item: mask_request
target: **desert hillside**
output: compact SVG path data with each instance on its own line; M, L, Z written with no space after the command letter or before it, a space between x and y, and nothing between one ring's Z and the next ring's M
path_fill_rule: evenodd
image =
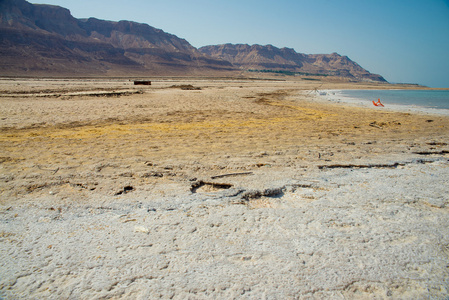
M271 45L261 46L262 45L232 44L225 44L223 45L206 46L198 49L203 53L211 56L215 58L230 61L233 65L243 69L256 71L307 74L316 74L328 76L335 76L348 78L359 81L370 81L385 82L385 80L381 75L373 74L366 70L346 56L342 56L336 53L328 54L307 54L297 53L294 49L288 48L278 48Z
M354 81L372 81L381 82L385 81L380 75L372 74L347 57L336 54L317 54L309 55L298 53L294 49L284 48L280 49L270 45L265 46L255 45L227 45L208 46L197 49L186 40L146 24L129 21L121 21L117 22L101 20L95 18L81 19L74 18L68 9L52 5L32 4L24 0L2 0L0 4L0 53L2 57L0 64L0 76L73 76L77 77L94 76L235 76L247 71L280 72L284 75L318 74L322 76L332 76Z
M93 18L85 19L76 19L71 15L69 10L58 6L46 5L34 5L22 0L5 0L0 3L0 51L2 58L0 65L0 74L5 75L114 75L140 74L145 75L190 75L224 73L235 70L229 62L205 56L185 40L148 25L129 21L112 22Z

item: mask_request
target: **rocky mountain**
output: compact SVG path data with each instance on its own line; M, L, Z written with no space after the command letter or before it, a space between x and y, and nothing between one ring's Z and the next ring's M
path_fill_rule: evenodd
M282 71L286 71L301 74L315 74L337 76L343 77L359 81L386 81L383 77L376 74L372 74L350 59L346 56L342 56L336 53L328 54L307 54L297 53L294 49L288 48L278 48L271 45L262 46L260 45L235 44L218 45L206 46L198 49L203 53L212 57L229 61L235 66L245 70Z
M148 25L129 21L112 22L93 18L85 19L75 19L68 9L51 5L32 4L24 0L0 0L0 76L122 76L137 75L141 76L172 75L182 76L195 75L235 75L244 70L284 71L341 76L356 80L385 81L380 75L372 74L365 70L345 56L341 56L335 53L328 55L309 55L298 53L292 49L286 48L280 49L270 45L265 46L255 45L235 45L229 44L204 47L197 49L183 39Z
M57 6L31 4L24 0L0 0L0 75L60 75L83 76L102 75L109 76L132 75L186 75L209 74L232 72L236 69L228 62L220 59L215 59L203 54L184 40L148 25L127 21L114 22L95 19L75 19L67 9Z

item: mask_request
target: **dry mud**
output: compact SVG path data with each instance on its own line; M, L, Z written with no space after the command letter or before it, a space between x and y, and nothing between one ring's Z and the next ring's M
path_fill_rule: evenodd
M264 299L429 299L446 299L449 292L449 163L449 118L444 116L395 112L376 108L363 108L316 100L315 88L381 88L385 87L297 81L197 80L159 79L150 87L134 86L127 80L36 80L2 79L0 83L0 254L0 296L9 299L61 299L134 298L209 299L213 298Z

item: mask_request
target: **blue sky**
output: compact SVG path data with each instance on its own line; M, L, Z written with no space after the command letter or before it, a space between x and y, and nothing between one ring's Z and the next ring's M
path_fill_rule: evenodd
M195 47L226 43L271 44L277 47L285 47L294 48L297 52L311 54L336 52L347 56L371 72L380 74L391 82L417 83L433 87L449 87L449 0L278 0L274 1L262 0L229 0L223 1L201 0L75 0L31 0L32 3L44 3L58 5L68 8L76 18L94 17L112 21L127 20L145 23L187 40Z

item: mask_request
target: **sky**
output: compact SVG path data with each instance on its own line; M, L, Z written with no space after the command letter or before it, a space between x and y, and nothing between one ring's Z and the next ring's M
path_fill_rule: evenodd
M388 81L394 83L416 83L432 87L442 87L449 88L449 0L248 0L99 0L32 0L28 2L58 5L69 9L74 17L79 18L93 17L110 21L129 20L147 24L185 39L195 47L228 43L258 44L292 48L300 53L313 54L327 54L335 52L348 57L372 73L380 74Z

